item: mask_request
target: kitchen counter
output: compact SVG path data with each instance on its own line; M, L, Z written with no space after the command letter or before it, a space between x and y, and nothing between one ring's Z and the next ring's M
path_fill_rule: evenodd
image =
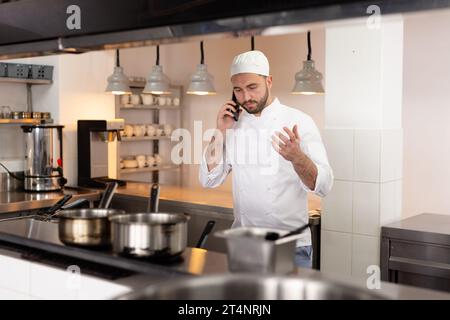
M84 189L79 188L65 187L64 191L44 192L30 192L18 191L0 192L0 214L2 215L14 212L34 210L52 206L54 204L64 195L70 194L73 196L69 203L77 199L82 198L92 201L100 200L101 191Z
M217 276L230 275L226 255L195 248L187 248L183 254L182 260L164 264L110 255L106 252L83 249L58 244L57 240L50 241L49 236L57 237L55 231L56 223L36 221L42 226L35 225L33 229L48 237L37 239L35 231L22 235L11 230L12 222L0 222L0 262L8 276L19 280L13 283L2 277L0 281L0 293L8 296L22 290L22 298L77 299L108 299L153 285L158 285L170 281L180 282L192 276ZM380 289L374 289L376 295L390 299L435 299L450 300L450 294L417 288L381 282ZM356 288L366 290L367 286L365 278L360 280L346 276L329 274L308 269L298 268L288 275L290 277L318 280L328 286L339 286L351 293ZM78 281L83 284L78 286L72 273L68 274L74 267L81 272ZM24 227L24 223L15 223L16 231ZM28 275L21 274L20 270L32 270ZM313 295L309 298L316 299L320 297Z
M160 200L166 200L187 203L233 209L233 200L231 192L221 191L215 189L201 188L184 187L165 185L161 185L160 192ZM121 195L136 196L148 198L151 184L135 182L127 182L126 186L117 188L116 193ZM308 195L309 205L309 210L315 210L320 209L321 206L320 197L310 194Z

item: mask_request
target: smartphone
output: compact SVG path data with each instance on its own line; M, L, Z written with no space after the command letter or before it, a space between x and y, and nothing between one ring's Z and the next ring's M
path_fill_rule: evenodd
M238 121L239 117L240 109L241 105L240 105L235 96L234 92L233 91L232 97L232 101L236 103L236 112L230 111L233 113L233 117L235 121Z

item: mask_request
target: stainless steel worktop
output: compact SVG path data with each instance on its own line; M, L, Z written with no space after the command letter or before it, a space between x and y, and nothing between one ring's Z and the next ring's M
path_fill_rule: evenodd
M89 269L98 274L105 274L105 267L111 267L132 272L135 276L123 276L111 281L127 286L130 292L154 284L163 284L172 280L180 283L193 276L229 276L227 255L196 248L187 248L180 259L163 263L152 262L145 260L126 258L112 254L108 251L97 251L66 246L59 241L56 223L27 219L20 219L16 221L0 222L1 255L12 255L16 258L28 260L39 263L52 265L65 271L69 265L77 264L87 275ZM334 275L307 269L297 268L290 276L306 279L314 279L329 287L345 288L349 292L353 292L353 288L360 290L367 290L366 279L358 280L353 278ZM421 289L382 282L380 289L375 289L375 294L390 299L450 299L450 295L442 292ZM68 260L63 257L73 258L78 260Z
M18 191L0 192L0 215L14 212L34 210L51 206L65 194L70 194L74 197L70 200L72 201L80 198L84 198L90 201L95 201L100 199L101 191L97 191L78 188L65 187L64 191L48 192L30 192Z

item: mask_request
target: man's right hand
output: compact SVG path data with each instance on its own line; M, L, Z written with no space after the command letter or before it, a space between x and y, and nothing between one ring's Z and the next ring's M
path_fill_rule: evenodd
M224 133L225 135L226 130L232 128L233 125L235 121L233 118L233 113L231 113L236 111L236 103L231 100L225 103L220 109L218 113L217 120L217 129L221 131L223 135Z

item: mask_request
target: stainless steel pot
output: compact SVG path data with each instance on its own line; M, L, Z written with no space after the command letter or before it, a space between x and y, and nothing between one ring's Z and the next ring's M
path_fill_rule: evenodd
M58 125L23 125L22 129L25 135L25 176L24 187L26 191L52 191L61 190L67 180L63 177L62 134L62 130L64 126Z
M243 274L227 275L223 274L173 280L154 285L117 297L122 300L146 299L153 300L342 300L390 299L388 295L377 290L370 290L354 283L348 283L326 280L322 280L304 277L272 276L257 274Z
M23 176L23 172L13 172L14 175L21 179L17 179L11 176L9 173L5 172L1 172L0 175L0 192L23 190L24 185Z
M106 247L111 245L111 226L108 218L114 215L124 215L126 211L113 209L78 209L76 210L64 210L59 216L59 235L60 241L67 245L71 245L87 247Z
M184 251L187 245L187 225L188 217L182 214L168 213L137 213L133 214L115 215L110 217L112 243L114 252L119 254L137 257L150 257L157 258L171 257L179 255Z

